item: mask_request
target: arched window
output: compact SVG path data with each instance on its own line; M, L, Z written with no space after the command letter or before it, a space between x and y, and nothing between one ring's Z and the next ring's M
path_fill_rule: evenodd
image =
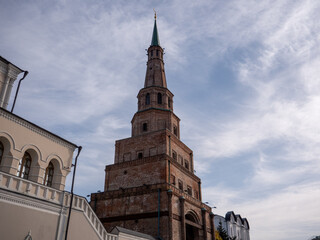
M30 170L31 164L32 159L29 153L26 152L23 157L19 162L19 164L17 176L26 179L30 178L29 177Z
M158 93L158 99L157 97L158 101L158 104L162 104L162 94L160 93Z
M44 180L44 185L51 187L52 187L52 183L54 172L54 166L51 161L46 169Z
M145 104L148 105L150 104L150 95L148 92L146 95Z
M168 101L168 107L171 108L171 98L169 96Z
M178 135L177 128L176 126L173 127L174 131L174 134L177 136Z
M142 127L144 132L148 131L148 127L147 123L143 123L143 127Z
M0 141L0 164L1 164L4 152L4 147L2 143Z

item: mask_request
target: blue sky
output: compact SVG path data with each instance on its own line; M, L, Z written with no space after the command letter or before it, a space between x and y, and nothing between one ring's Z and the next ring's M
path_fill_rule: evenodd
M165 65L168 87L174 94L174 111L181 119L181 138L194 152L195 168L202 181L203 200L218 208L214 212L220 215L232 210L248 219L251 227L251 239L260 240L308 239L313 235L320 235L320 129L319 125L320 113L320 2L306 0L252 1L248 0L222 1L75 1L1 1L0 12L1 31L0 38L0 55L31 73L23 81L15 113L83 147L83 151L80 156L75 189L77 194L86 195L103 189L105 165L113 163L115 140L129 137L131 133L131 119L137 108L137 92L143 87L146 68L146 49L150 44L153 25L153 8L157 9L160 43L165 49ZM71 177L66 188L69 190Z

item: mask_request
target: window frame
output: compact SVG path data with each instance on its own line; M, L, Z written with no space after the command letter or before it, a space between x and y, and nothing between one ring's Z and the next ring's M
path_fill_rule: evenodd
M192 187L188 185L187 186L187 194L191 196L192 196Z
M147 132L148 130L148 124L146 122L142 124L142 130L143 132Z
M157 95L157 102L158 104L162 104L163 103L162 98L162 94L159 92Z
M147 93L145 97L145 105L150 105L150 93Z
M183 183L179 178L178 180L178 187L182 192L183 190Z
M45 186L52 187L53 180L54 174L54 166L52 162L50 161L46 169L43 183Z
M143 157L143 151L138 151L137 154L137 159L142 159Z
M173 150L172 151L172 158L175 160L177 160L177 152Z
M189 162L189 161L185 159L184 160L184 167L189 170L190 170L189 165L190 167Z
M176 179L174 175L172 173L171 176L170 183L175 186L176 184Z
M19 168L18 166L17 176L22 178L25 179L29 179L30 170L31 170L32 159L31 155L27 152L25 152L22 158L19 162Z
M2 142L0 142L0 165L1 165L4 153L4 144L3 146Z

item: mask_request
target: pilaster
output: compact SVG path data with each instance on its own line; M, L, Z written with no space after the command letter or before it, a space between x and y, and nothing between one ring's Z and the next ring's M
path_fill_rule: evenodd
M168 216L169 214L168 219L168 227L169 239L173 239L172 236L173 238L172 225L173 218L172 209L172 191L170 188L167 192L168 196Z
M181 223L181 240L186 240L186 236L185 219L185 199L182 195L179 199L180 201L180 207Z
M211 211L209 215L210 217L210 221L212 235L211 233L211 240L215 240L215 236L214 221L214 215Z
M203 239L206 240L207 240L207 232L206 217L206 209L204 208L201 209L202 215L202 220L203 224L202 222L203 230Z

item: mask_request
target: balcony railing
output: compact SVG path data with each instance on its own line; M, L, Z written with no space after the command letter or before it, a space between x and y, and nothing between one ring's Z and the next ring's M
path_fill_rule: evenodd
M70 207L71 193L67 192L48 187L44 185L20 178L16 176L2 172L0 172L0 189L5 189L10 191L22 194L39 199L58 204L63 208L66 209ZM103 225L98 218L85 198L80 196L74 195L73 204L72 209L74 209L82 212L89 223L94 229L101 240L118 240L118 236L109 233L108 234Z

